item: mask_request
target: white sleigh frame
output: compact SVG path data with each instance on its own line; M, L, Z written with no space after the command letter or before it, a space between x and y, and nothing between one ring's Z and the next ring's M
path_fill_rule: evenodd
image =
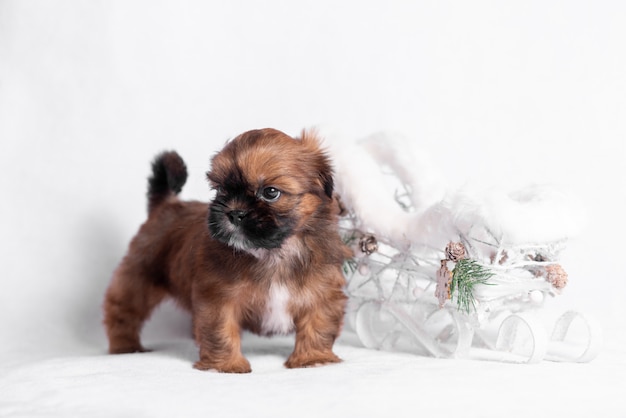
M412 156L402 155L378 136L358 145L349 153L352 159L359 151L373 157L368 163L376 162L379 173L381 168L395 185L395 208L386 205L384 212L373 215L371 210L362 210L363 203L347 182L357 177L352 173L338 172L339 191L346 209L339 225L345 241L353 246L356 256L344 265L349 303L346 327L355 332L366 347L388 350L398 350L442 358L460 357L512 362L534 363L544 360L586 362L596 357L600 347L599 328L579 312L569 311L564 313L549 327L542 310L546 298L560 294L560 290L541 276L541 270L558 262L559 255L565 246L568 237L533 243L507 242L506 232L494 232L482 216L468 216L461 219L439 202L416 208L421 185L415 183L418 174L410 163ZM477 285L474 292L475 309L468 314L460 311L455 303L450 301L441 309L435 296L436 276L447 241L463 242L468 256L495 274L489 280L490 285ZM363 236L374 236L378 249L370 254L361 251L359 242ZM396 224L405 222L407 234L388 228L385 220ZM373 170L371 166L359 169Z

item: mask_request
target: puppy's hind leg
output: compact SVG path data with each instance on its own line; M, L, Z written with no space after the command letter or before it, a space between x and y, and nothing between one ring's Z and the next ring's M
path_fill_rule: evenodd
M165 289L154 284L152 280L144 274L130 269L122 263L115 272L113 279L106 293L104 303L104 322L109 342L109 353L116 354L148 351L140 344L140 334L143 324L149 317L153 310L163 299L166 295Z

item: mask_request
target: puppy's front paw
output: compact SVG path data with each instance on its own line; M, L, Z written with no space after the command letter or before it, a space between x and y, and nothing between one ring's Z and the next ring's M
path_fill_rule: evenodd
M228 361L214 361L207 359L202 359L198 361L194 364L194 368L198 369L203 371L212 370L223 373L249 373L252 371L249 361L243 357L241 357L236 359Z
M285 364L286 368L302 368L318 366L327 364L338 363L343 361L332 352L325 352L323 353L313 353L309 355L305 355L299 354L300 355L293 354L289 357Z
M111 346L109 349L109 353L112 354L121 354L138 353L143 353L152 351L149 349L145 349L143 346L139 345L133 345L129 346Z

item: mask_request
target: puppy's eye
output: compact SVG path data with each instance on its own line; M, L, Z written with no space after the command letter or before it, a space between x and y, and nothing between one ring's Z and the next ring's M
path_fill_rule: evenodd
M281 194L281 191L273 187L267 187L262 190L260 197L264 200L268 202L273 202L277 201Z

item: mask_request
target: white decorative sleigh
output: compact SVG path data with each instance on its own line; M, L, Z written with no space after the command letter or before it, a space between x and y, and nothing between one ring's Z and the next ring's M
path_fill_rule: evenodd
M581 223L579 206L567 196L554 189L534 186L512 193L498 191L476 194L459 191L449 192L437 177L437 170L424 154L411 149L411 143L392 135L379 134L351 144L332 141L332 152L337 168L337 187L344 211L340 223L341 233L356 255L344 264L349 300L346 327L355 332L366 347L388 350L396 350L443 358L455 357L533 363L542 360L588 362L599 353L599 328L579 312L569 311L547 324L543 308L546 298L558 295L567 283L567 275L559 263L559 256L571 236L576 233ZM462 261L446 256L446 248L453 244L463 249L463 263L472 265L465 277L456 266ZM478 269L485 275L476 281L473 269Z

